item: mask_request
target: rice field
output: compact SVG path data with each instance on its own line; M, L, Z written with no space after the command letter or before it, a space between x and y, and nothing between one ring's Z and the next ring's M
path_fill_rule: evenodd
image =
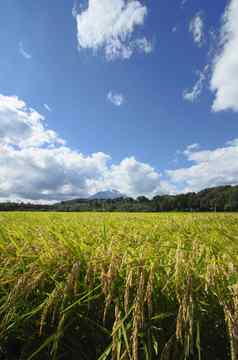
M27 360L35 359L130 360L151 359L172 360L195 359L238 360L238 214L198 213L192 214L78 213L0 213L0 360L14 359Z

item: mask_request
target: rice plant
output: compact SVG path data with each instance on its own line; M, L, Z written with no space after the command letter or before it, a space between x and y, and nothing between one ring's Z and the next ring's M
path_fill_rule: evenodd
M238 359L238 214L196 214L74 213L0 213L0 359L18 359L22 360L41 359L133 360L148 359L174 360L193 359Z

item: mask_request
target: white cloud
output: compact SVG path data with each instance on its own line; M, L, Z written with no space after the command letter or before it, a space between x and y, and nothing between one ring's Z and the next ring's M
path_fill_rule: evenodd
M151 53L153 50L153 46L152 42L147 39L144 37L136 39L133 43L132 41L132 47L134 47L134 49L138 49L138 50L147 54Z
M195 143L188 146L183 153L189 161L193 163L190 167L167 171L165 175L161 174L148 164L136 160L133 156L125 158L119 164L113 164L109 155L101 152L85 155L65 145L63 140L52 130L47 129L44 117L35 110L27 107L25 102L15 97L0 95L0 200L19 200L39 202L58 201L73 198L86 197L100 190L116 189L122 193L135 197L139 195L144 195L150 197L163 193L174 193L178 191L196 191L206 187L227 184L238 184L238 139L231 140L222 148L207 151L199 149L199 145Z
M233 140L227 142L226 145L231 146L237 146L238 148L238 137L237 139L233 139Z
M91 49L95 51L103 50L107 59L112 60L116 58L129 59L136 50L146 53L152 52L152 44L144 37L140 38L136 38L132 35L135 32L136 28L143 25L147 14L147 7L143 5L137 0L126 1L124 0L88 0L88 7L78 12L75 7L73 11L73 15L76 19L77 25L77 36L79 49Z
M190 20L189 30L192 34L194 42L200 47L203 45L204 41L204 23L203 19L202 14L203 13L199 12L192 18L191 22Z
M123 105L125 102L125 98L123 94L119 93L114 93L111 91L110 91L107 96L107 99L114 105L119 107Z
M32 55L24 49L23 44L22 42L19 42L19 51L22 56L26 59L28 60L32 58Z
M219 50L218 48L217 54L214 60L212 77L210 86L212 91L215 92L215 99L212 107L213 111L231 110L238 111L238 0L231 0L225 12L220 37Z
M68 199L75 197L87 196L90 191L88 181L93 178L98 177L104 172L108 158L107 154L99 153L93 154L87 157L66 147L62 146L55 148L34 148L16 149L12 146L0 146L1 157L0 158L0 198L10 198L28 200L43 200L52 201Z
M176 187L181 189L182 192L194 191L198 191L208 187L218 186L228 184L233 185L238 184L238 139L236 139L231 142L227 143L224 147L213 150L198 150L197 146L193 146L189 149L187 148L184 153L189 161L194 163L192 166L168 171L169 181L173 183Z
M138 161L133 157L123 159L119 164L109 164L110 156L101 152L86 156L64 145L64 141L53 131L46 128L44 117L35 110L27 107L26 103L16 97L0 95L0 196L1 200L47 201L55 201L79 197L86 197L98 190L105 189L115 189L130 196L144 195L149 196L165 191L167 184L161 180L160 174L149 165Z
M129 157L124 159L117 165L113 165L107 169L107 170L104 174L103 179L97 180L92 182L91 185L94 189L94 192L109 189L115 189L119 191L124 194L134 197L141 195L152 197L159 194L174 190L167 182L162 180L161 176L154 168L147 164L138 161L133 157Z
M63 142L54 131L46 129L44 121L46 121L44 117L36 111L30 108L27 108L25 102L16 97L0 95L0 144L7 145L13 145L20 148L31 147L35 147L43 145L51 144L63 143Z
M195 143L188 145L184 151L183 150L183 155L184 153L187 157L188 156L194 151L198 150L200 146L198 143Z
M144 195L150 195L157 191L160 181L160 176L150 165L139 162L133 157L124 159L119 165L112 165L110 171L106 174L105 179L105 184L109 185L109 187L117 189L120 188L122 193L129 194L133 196Z
M48 112L52 112L52 111L51 107L47 104L45 102L44 107Z
M204 83L206 79L209 68L209 67L207 64L202 71L197 71L198 79L197 81L191 90L186 89L183 93L183 98L188 101L193 102L201 95L203 89Z

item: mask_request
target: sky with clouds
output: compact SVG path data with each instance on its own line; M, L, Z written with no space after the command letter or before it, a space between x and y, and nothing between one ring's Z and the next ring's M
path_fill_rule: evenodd
M203 0L147 0L67 0L55 1L8 0L1 7L0 19L2 51L0 57L0 201L11 200L50 202L80 197L86 197L98 191L114 189L133 197L140 195L151 197L158 194L197 191L207 187L229 184L238 184L238 0L218 0L214 3Z

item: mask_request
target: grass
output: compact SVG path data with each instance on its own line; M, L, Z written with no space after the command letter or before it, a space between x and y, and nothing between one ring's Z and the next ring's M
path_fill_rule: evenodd
M172 214L45 213L0 213L0 360L20 359L24 360L39 359L135 360L142 359L180 360L185 359L228 359L235 360L238 356L238 214Z

